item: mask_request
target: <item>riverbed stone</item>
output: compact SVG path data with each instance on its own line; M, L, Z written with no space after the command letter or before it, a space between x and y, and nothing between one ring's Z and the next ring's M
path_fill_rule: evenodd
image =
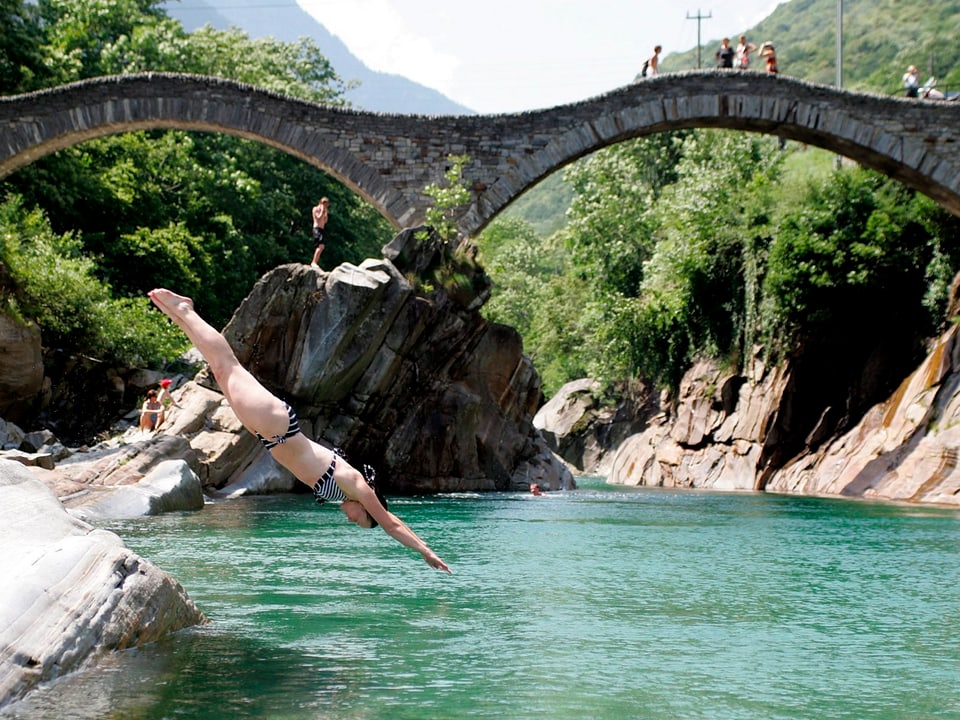
M0 706L23 696L37 684L87 666L103 653L151 642L183 628L205 622L205 618L180 585L153 564L129 550L115 534L94 527L68 514L52 491L33 476L29 468L0 459L0 545L4 548L0 562Z
M71 505L70 512L81 519L91 522L109 519L124 519L155 515L169 512L202 510L204 503L204 497L199 479L184 460L167 460L153 467L137 484L108 488L92 488Z

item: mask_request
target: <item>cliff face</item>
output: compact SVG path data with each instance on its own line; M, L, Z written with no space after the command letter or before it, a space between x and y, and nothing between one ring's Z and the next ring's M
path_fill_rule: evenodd
M960 466L957 449L960 445L960 344L955 325L939 339L925 360L886 401L873 407L853 429L812 452L803 453L770 477L766 490L803 494L822 494L956 505L960 506Z
M960 438L960 345L956 326L940 337L924 361L887 400L872 407L854 427L842 435L824 440L820 426L808 434L806 447L790 459L778 456L781 436L790 431L792 395L790 366L768 369L756 358L747 377L723 373L710 363L699 363L684 376L675 410L662 413L641 433L631 436L618 448L608 481L618 484L748 490L960 505L960 473L957 449Z

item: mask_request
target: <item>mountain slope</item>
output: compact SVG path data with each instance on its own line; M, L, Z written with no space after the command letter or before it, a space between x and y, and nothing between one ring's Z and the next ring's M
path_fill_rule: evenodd
M938 87L960 88L960 48L955 41L960 29L960 0L925 0L921 2L904 2L900 0L843 0L843 86L850 89L896 94L901 91L900 79L908 65L916 65L924 76L935 75L938 79ZM724 28L723 32L735 42L738 35L745 32L749 40L759 46L764 41L772 41L776 47L780 72L819 83L834 84L836 77L836 30L837 0L790 0L781 4L766 18L752 28ZM697 52L694 48L685 52L668 54L663 61L663 70L667 72L696 68ZM714 67L714 53L721 43L719 36L702 44L703 67ZM754 67L762 70L762 65L754 60Z
M207 24L219 29L237 27L252 37L273 37L278 40L290 42L304 36L312 38L344 81L359 80L359 86L346 93L346 98L356 108L370 111L430 115L446 114L463 115L476 114L471 110L451 100L439 92L398 75L373 71L353 55L342 41L300 7L291 3L273 6L258 3L245 6L235 0L166 0L161 7L173 18L179 21L188 32Z

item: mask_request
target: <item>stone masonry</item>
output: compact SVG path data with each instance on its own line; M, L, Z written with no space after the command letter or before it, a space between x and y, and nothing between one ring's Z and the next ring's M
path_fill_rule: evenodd
M641 136L683 128L712 127L772 134L824 148L880 171L935 199L954 214L960 214L960 103L925 101L852 92L766 73L712 70L669 74L643 80L582 102L541 110L490 116L424 116L379 114L300 101L232 81L208 77L154 73L98 78L24 95L0 97L0 179L46 155L96 137L142 129L168 128L226 133L262 142L298 157L326 171L365 198L400 230L422 223L432 200L422 193L425 185L442 182L450 154L470 156L463 178L472 191L472 201L458 219L459 230L468 237L478 233L513 200L542 179L576 159L610 145Z

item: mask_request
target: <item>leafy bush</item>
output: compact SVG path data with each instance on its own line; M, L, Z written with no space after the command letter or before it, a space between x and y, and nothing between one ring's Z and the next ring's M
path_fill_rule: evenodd
M853 169L834 172L824 183L811 184L798 206L785 208L769 251L768 268L764 282L766 335L781 352L795 352L814 340L894 332L899 325L925 334L933 332L939 320L922 306L925 295L931 310L942 303L942 289L931 294L928 283L938 277L941 288L945 277L951 275L949 255L939 237L930 234L933 207L902 186L872 171ZM940 295L939 303L931 298Z
M54 235L44 214L38 210L25 210L19 197L0 203L0 261L7 268L1 293L6 311L18 318L38 323L45 347L83 354L130 367L161 364L185 350L183 335L160 314L150 310L148 299L113 299L109 286L96 278L94 261L80 253L81 243L70 234Z

